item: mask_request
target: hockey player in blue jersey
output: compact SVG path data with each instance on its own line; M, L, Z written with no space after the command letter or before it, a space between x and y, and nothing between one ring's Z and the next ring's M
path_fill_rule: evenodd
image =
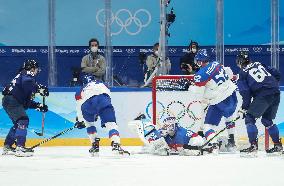
M129 127L134 128L138 134L140 138L148 147L148 153L165 156L172 154L187 155L201 155L200 147L204 144L204 139L196 133L179 125L177 122L175 117L169 117L165 118L163 122L160 126L156 127L150 120L146 118L144 114L142 114L134 120L128 123Z
M43 96L48 96L49 92L47 87L39 84L35 80L36 76L39 72L39 64L34 60L28 60L24 63L23 67L10 84L5 87L2 92L4 96L2 100L2 104L4 109L12 121L13 125L5 139L3 151L3 155L14 154L17 156L29 156L33 155L33 151L25 147L26 138L27 134L27 130L29 123L29 118L26 113L25 109L31 108L36 109L41 112L48 112L48 106L37 102L33 101L33 97L35 93L39 93ZM12 147L16 143L16 148Z
M256 119L262 117L261 122L266 128L274 144L273 148L267 150L268 154L274 153L279 154L283 149L282 144L279 138L279 131L277 125L272 121L276 116L280 99L279 80L280 82L280 72L273 68L265 66L258 62L251 62L247 53L242 52L238 55L236 60L237 64L241 69L239 73L238 86L240 93L242 96L243 100L241 113L245 113L244 117L248 135L249 141L251 145L249 148L239 151L244 155L255 156L258 149L258 143L257 138L258 134L258 130L255 124L256 123Z
M99 151L99 143L100 139L97 135L97 130L95 126L95 122L99 116L101 120L101 127L105 127L109 132L109 137L111 141L112 151L117 154L129 154L129 152L121 148L120 141L120 137L117 124L116 119L114 108L111 102L110 94L110 90L106 87L102 81L96 80L94 76L90 75L85 75L83 78L83 85L79 91L75 95L76 102L77 118L77 122L75 123L75 127L81 129L87 127L87 133L92 144L92 147L89 151L92 156L98 155Z
M233 76L232 70L228 67L224 67L219 63L215 61L209 61L209 57L206 50L202 49L203 50L199 50L195 57L195 64L201 68L194 76L194 81L197 88L197 92L203 96L203 102L208 104L208 108L206 114L204 124L204 133L207 140L210 140L215 134L215 129L219 124L222 117L225 117L225 123L227 128L228 134L228 143L227 145L228 151L235 151L236 149L234 134L235 123L231 121L235 120L235 114L237 103L236 89L236 85L232 82ZM217 143L217 139L215 137L209 145L211 145L218 151Z

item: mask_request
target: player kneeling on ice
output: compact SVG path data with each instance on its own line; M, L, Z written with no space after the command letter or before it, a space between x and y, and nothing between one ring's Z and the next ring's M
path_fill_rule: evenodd
M200 147L204 144L203 138L196 133L188 129L184 128L177 123L175 117L169 117L164 120L159 129L158 129L152 124L150 120L146 118L144 114L142 114L134 120L130 121L128 125L132 128L136 128L138 135L147 146L148 147L147 151L152 154L165 156L170 154L189 155L201 155L201 151ZM211 150L206 149L210 152Z
M227 150L230 152L235 152L236 150L234 135L235 122L234 122L237 105L236 86L231 80L233 76L232 70L228 67L224 67L219 63L215 61L208 61L210 60L206 50L202 49L204 50L199 50L195 57L195 64L201 68L194 76L194 80L196 87L196 92L204 98L203 102L208 103L208 107L205 118L204 125L204 132L206 139L212 141L207 145L211 145L215 149L215 153L219 152L218 151L218 145L217 138L214 138L216 129L220 122L223 116L225 118L225 122L228 133L228 139Z
M94 76L90 75L85 75L83 78L83 85L80 90L80 91L76 93L75 97L76 101L77 117L77 121L74 126L79 129L87 127L87 133L92 144L92 148L88 151L93 155L98 155L99 151L99 143L100 139L97 136L97 130L94 123L99 115L101 122L101 127L106 127L109 132L109 137L111 140L112 151L118 154L129 154L129 152L122 149L120 143L120 138L118 128L116 122L116 120L114 108L111 102L110 94L110 90L104 85L102 81L96 80Z
M4 109L13 123L13 128L12 126L4 142L3 155L15 154L15 156L23 157L24 156L33 156L33 150L25 147L27 133L27 129L29 124L29 118L25 110L32 108L37 110L41 112L48 112L48 106L37 102L33 101L34 94L38 93L42 96L48 96L49 94L48 88L46 86L38 84L35 80L36 76L40 71L39 64L34 60L26 60L21 70L12 81L4 88L2 92L3 96L2 103ZM16 143L16 148L12 147Z

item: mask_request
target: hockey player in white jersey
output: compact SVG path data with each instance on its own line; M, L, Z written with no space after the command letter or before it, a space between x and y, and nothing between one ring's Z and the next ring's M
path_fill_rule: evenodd
M199 50L195 57L195 63L201 68L194 76L194 81L197 88L197 92L203 96L203 102L208 103L208 107L204 123L204 133L207 140L209 140L215 135L215 131L220 122L222 117L225 117L225 123L227 128L228 134L228 142L227 146L229 151L236 151L235 144L234 133L235 123L230 121L234 119L234 115L237 106L236 85L231 81L233 74L229 67L224 67L219 63L215 61L210 62L209 57L206 50L202 49L203 50ZM218 145L216 138L214 138L209 145L211 145L216 149L218 149L217 145Z
M101 127L106 127L109 132L109 137L111 141L112 151L118 154L126 154L130 155L129 152L122 149L120 143L120 137L116 121L115 113L114 108L111 102L110 94L110 90L104 85L102 81L96 80L94 76L90 75L85 75L83 78L83 85L80 90L81 91L76 92L75 99L76 99L77 121L75 124L75 127L81 129L87 127L87 133L89 137L92 144L92 148L88 151L93 155L98 155L99 151L99 142L100 140L97 135L97 131L96 127L94 123L97 119L98 115L101 120Z
M160 127L155 126L143 113L134 120L129 122L128 125L138 133L139 137L144 143L146 146L146 152L157 155L165 156L173 154L186 155L201 155L201 151L200 147L205 143L204 139L196 133L179 125L177 122L175 117L166 117L161 125L160 123ZM211 152L211 149L203 149L204 151Z

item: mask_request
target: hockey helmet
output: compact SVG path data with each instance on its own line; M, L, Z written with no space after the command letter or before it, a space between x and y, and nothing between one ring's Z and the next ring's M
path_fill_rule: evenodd
M160 131L162 136L166 136L168 135L173 136L175 134L176 130L176 118L174 117L168 117L164 119L162 124L161 125Z
M87 74L83 76L82 81L83 85L85 85L96 80L96 79L93 75L89 74Z
M36 68L39 69L39 63L36 61L32 59L29 59L25 61L23 66L23 70L24 69L28 71L32 69L32 68Z
M236 58L236 62L238 66L242 68L243 67L245 67L248 63L249 65L250 61L248 53L246 52L241 51L237 56Z
M206 49L202 49L200 50L199 50L195 56L194 60L195 64L199 67L201 67L203 64L204 63L208 62L209 58L209 56Z

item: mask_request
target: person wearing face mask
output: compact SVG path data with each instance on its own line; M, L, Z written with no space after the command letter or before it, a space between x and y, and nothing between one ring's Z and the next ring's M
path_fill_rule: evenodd
M93 38L89 40L89 43L90 53L86 55L82 58L81 67L83 73L90 74L94 76L98 79L103 81L104 79L105 72L106 68L106 62L104 57L98 53L99 43L99 42L97 39Z
M147 68L147 72L146 72L144 81L146 82L152 74L157 66L158 68L160 64L158 58L159 60L159 43L155 43L153 46L153 53L148 56L147 57L146 62ZM171 68L171 63L169 59L170 58L166 58L166 65L165 63L167 72L166 74L169 74L169 72Z
M186 53L180 60L180 69L183 71L184 75L188 75L195 74L198 70L199 68L195 65L194 60L194 58L198 50L199 46L197 42L193 41L191 41L189 47L189 53Z

